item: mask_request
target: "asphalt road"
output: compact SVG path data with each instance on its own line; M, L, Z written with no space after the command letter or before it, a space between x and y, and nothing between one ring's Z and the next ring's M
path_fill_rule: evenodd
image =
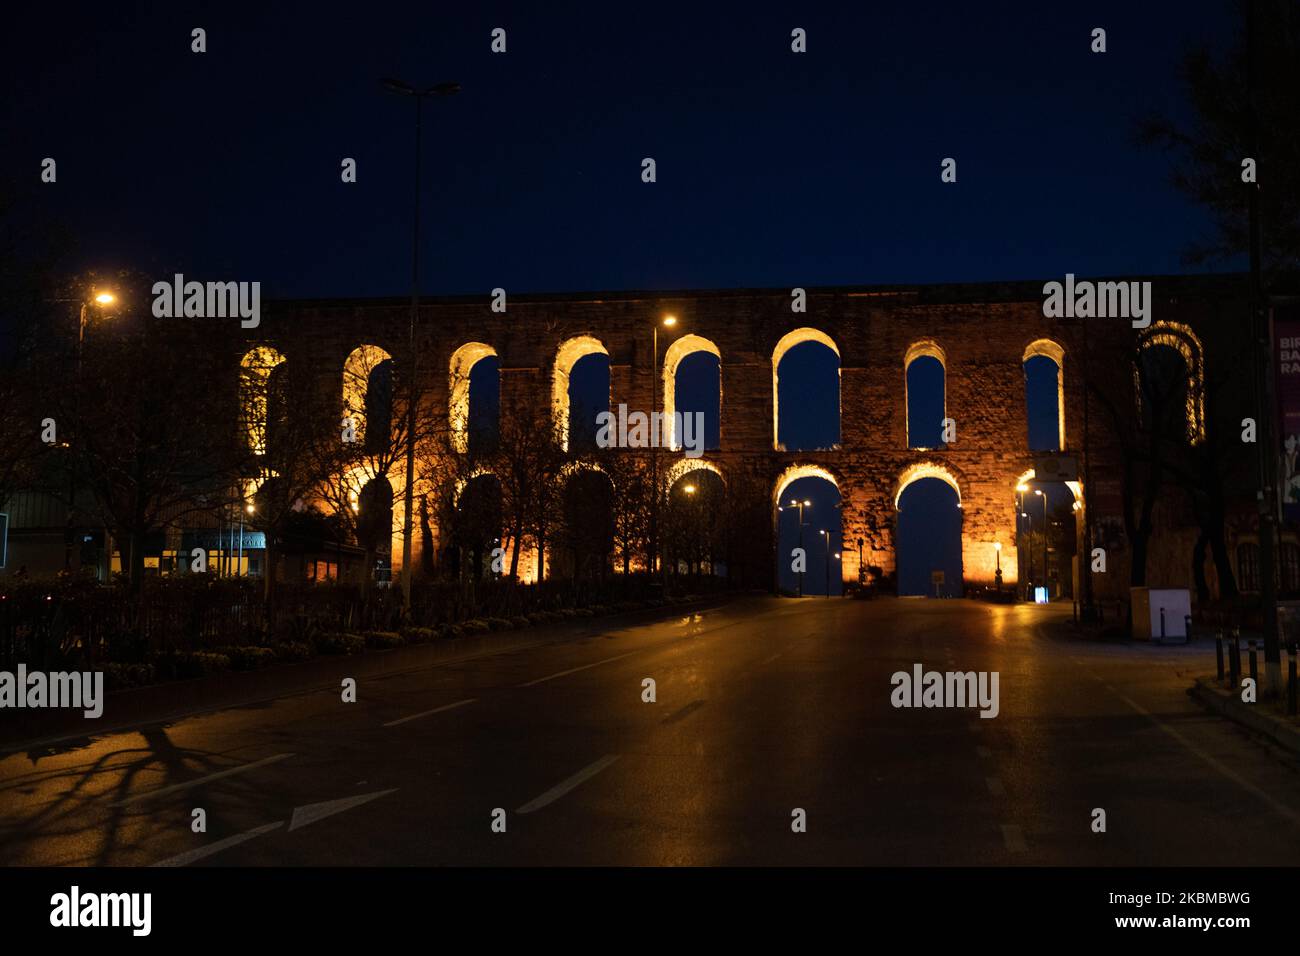
M1068 638L1060 626L1069 609L991 606L967 601L881 600L752 599L654 624L611 628L600 635L360 681L357 703L343 703L338 692L315 692L0 757L0 862L11 865L482 865L951 864L1206 865L1293 864L1300 860L1300 762L1199 708L1185 693L1193 676L1213 670L1212 649L1110 644ZM975 709L902 709L891 706L891 675L920 663L928 670L999 672L1000 714L983 720ZM193 809L206 811L207 833L191 832ZM1106 810L1106 832L1092 832L1093 808ZM791 831L795 808L806 813L806 832ZM645 678L655 680L657 701L643 702ZM504 811L505 833L492 830L497 808Z

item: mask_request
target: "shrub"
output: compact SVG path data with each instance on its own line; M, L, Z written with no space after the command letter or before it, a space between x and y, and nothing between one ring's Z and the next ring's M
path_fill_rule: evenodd
M517 628L524 628L530 626L532 622L530 621L528 616L524 615L520 615L511 619L514 627Z
M435 639L438 635L436 629L428 627L406 626L399 632L408 644L416 644L427 643Z
M577 608L572 611L573 617L589 618L594 616L594 612L592 608Z
M322 633L317 640L317 650L323 654L339 654L348 655L362 653L366 643L365 638L361 635L337 632Z
M274 651L277 657L282 661L301 661L308 660L315 656L315 651L312 644L300 641L283 641L275 646Z
M371 631L364 635L366 647L377 649L389 649L406 645L406 640L400 633L383 631Z
M488 626L492 631L509 630L515 626L513 620L499 617L492 617L485 620Z
M472 619L462 623L460 626L462 629L462 633L474 635L486 633L490 630L490 626L487 621L480 619Z
M154 666L148 663L130 664L112 662L105 665L106 686L109 691L141 686L156 682L156 675Z
M200 652L174 651L159 654L153 661L155 673L165 679L191 679L230 670L231 662L227 655L214 652Z
M276 652L270 648L257 646L216 647L214 651L229 658L231 668L237 671L244 671L253 670L270 663L276 659Z
M444 638L452 639L460 637L465 633L463 625L457 624L448 624L443 626L441 636Z

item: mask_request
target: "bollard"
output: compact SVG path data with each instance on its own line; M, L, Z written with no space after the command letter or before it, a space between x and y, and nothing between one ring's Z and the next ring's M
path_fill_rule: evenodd
M1215 634L1216 668L1217 672L1216 679L1221 682L1224 680L1224 659L1223 636L1222 630L1217 630Z
M1256 641L1252 639L1248 641L1248 655L1250 678L1257 688L1258 686Z
M1233 627L1229 645L1229 687L1234 690L1239 686L1240 666L1240 645L1239 628Z
M1161 643L1165 643L1166 634L1165 607L1160 607L1160 637Z
M1189 614L1184 616L1185 632L1184 637L1185 643L1190 643L1192 639L1192 616Z
M1288 655L1288 714L1294 717L1297 713L1297 646L1294 641L1287 645Z

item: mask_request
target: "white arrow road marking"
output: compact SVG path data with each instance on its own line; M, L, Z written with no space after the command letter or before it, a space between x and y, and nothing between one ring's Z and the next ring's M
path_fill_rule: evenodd
M395 788L369 794L312 804L294 809L288 830L292 831L318 821L324 818L369 802L395 792Z
M467 699L388 722L382 725L385 727L390 727L395 726L427 716L450 710L476 702L477 699Z
M112 808L124 807L134 803L190 788L212 781L248 771L292 757L293 753L285 753L272 756L256 762L232 768L187 782L178 784L141 794L134 795L122 801L109 805Z
M563 671L519 685L520 688L529 687L564 676L582 671L597 666L624 658L637 652L633 651L627 653L578 667Z
M186 852L154 864L155 867L179 867L211 855L233 846L240 844L263 834L276 830L283 826L283 822L276 822L222 840L210 845Z
M597 774L619 759L619 754L605 756L516 810L520 814L530 813L549 805Z

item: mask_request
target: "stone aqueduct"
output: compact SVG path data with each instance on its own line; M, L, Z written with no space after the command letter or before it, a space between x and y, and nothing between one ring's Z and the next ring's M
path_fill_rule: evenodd
M506 313L493 313L488 296L424 300L418 323L419 414L448 416L454 405L467 401L467 372L482 357L499 357L502 415L517 401L547 404L563 417L568 373L581 356L604 351L610 359L610 407L652 408L652 333L658 319L668 312L680 318L674 329L659 328L660 407L672 411L674 365L686 355L702 349L719 356L721 380L721 447L700 461L724 477L746 468L765 483L774 504L785 487L796 478L817 474L834 482L842 497L843 573L846 581L859 577L857 538L864 539L863 563L895 569L896 500L910 481L938 476L956 489L963 510L962 559L966 583L992 585L999 542L1004 584L1016 580L1015 486L1032 473L1034 459L1028 444L1024 362L1033 355L1050 356L1058 365L1061 450L1079 455L1082 435L1081 326L1077 320L1044 318L1040 283L1024 284L807 290L806 312L792 312L791 290L509 296ZM399 370L407 355L409 304L403 300L294 300L270 303L243 348L274 361L309 361L353 409L360 400L341 384L345 365L367 351L392 357ZM777 368L785 351L804 341L819 341L837 353L840 367L840 445L832 449L791 453L776 448ZM946 415L956 421L957 441L941 449L908 448L905 368L921 355L937 357L944 366ZM394 563L401 558L402 476L394 473ZM1102 465L1094 445L1094 468Z

